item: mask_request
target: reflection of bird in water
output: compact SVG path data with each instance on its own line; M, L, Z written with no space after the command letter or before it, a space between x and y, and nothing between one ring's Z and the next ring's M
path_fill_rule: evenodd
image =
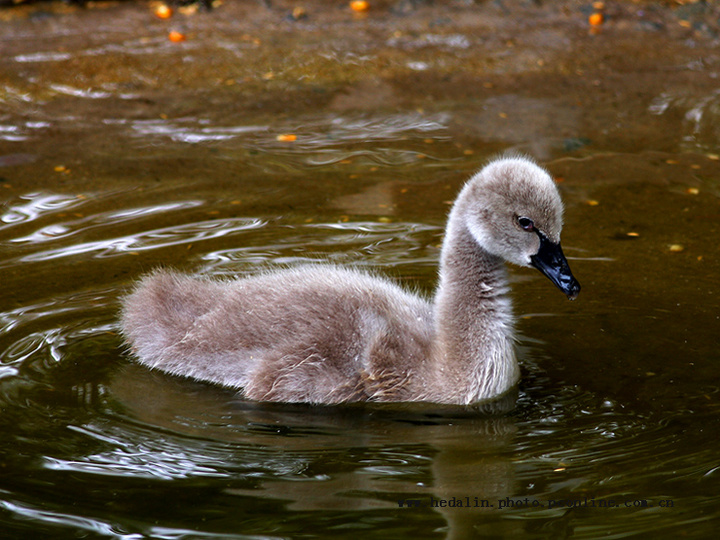
M123 423L123 435L111 434L125 442L127 456L137 456L137 467L159 474L208 477L208 485L222 486L222 492L200 504L230 508L259 499L278 506L278 512L343 511L361 521L360 513L378 511L405 523L420 519L427 522L429 513L447 520L448 538L468 538L468 532L490 526L494 532L523 527L523 522L514 520L498 523L503 514L496 502L516 492L515 467L508 450L516 433L515 417L502 414L515 406L514 395L487 405L468 408L421 403L403 404L356 404L331 407L251 402L236 399L229 391L151 372L135 364L127 364L113 374L105 393L132 421ZM415 500L431 506L431 497L437 500L476 498L494 501L494 507L399 507L399 500ZM148 426L157 426L162 436L148 437Z

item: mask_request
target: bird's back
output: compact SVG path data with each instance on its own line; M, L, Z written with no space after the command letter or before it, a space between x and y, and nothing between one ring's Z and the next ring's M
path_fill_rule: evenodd
M149 274L126 300L123 316L123 330L141 363L167 371L242 389L249 398L262 400L331 402L372 399L396 399L402 381L404 393L413 391L407 379L414 377L427 359L432 338L432 309L427 301L403 290L391 282L359 271L326 265L310 265L294 269L262 274L250 278L222 281L204 280L164 271Z

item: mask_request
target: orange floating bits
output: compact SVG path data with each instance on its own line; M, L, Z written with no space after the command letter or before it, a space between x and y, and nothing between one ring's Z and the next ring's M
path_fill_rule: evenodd
M161 4L155 7L154 12L155 16L161 19L169 19L173 15L173 11L167 4Z
M595 26L596 27L602 25L604 21L604 17L602 13L596 12L589 16L588 21L591 26Z
M178 7L178 12L184 15L189 16L194 15L199 12L200 8L199 3L195 2L196 3L189 3L186 5Z
M281 134L277 135L276 140L280 142L293 142L297 140L297 135L293 134Z
M174 43L177 43L185 41L187 39L185 34L181 32L174 30L173 30L169 32L168 37L169 40Z
M293 9L291 15L292 20L297 21L301 19L307 18L308 15L306 10L302 7L298 6L294 8Z
M354 0L349 3L351 9L356 12L364 12L368 10L370 6L368 1L364 0Z

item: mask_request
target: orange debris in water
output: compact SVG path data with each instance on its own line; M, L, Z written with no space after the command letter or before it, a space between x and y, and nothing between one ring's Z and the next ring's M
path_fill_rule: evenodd
M277 142L278 141L283 142L293 142L297 140L297 135L293 134L281 134L276 137Z
M163 19L168 19L172 16L173 12L171 8L165 4L160 4L155 8L154 13L158 18Z
M171 42L178 43L186 40L186 35L178 31L173 30L169 32L168 37Z
M307 17L307 11L302 7L299 6L292 9L291 18L296 21Z
M360 12L364 12L368 10L369 8L369 2L368 2L364 0L354 0L350 2L350 7L353 11Z
M588 20L590 25L593 26L599 26L604 22L604 18L602 14L597 12L590 15Z

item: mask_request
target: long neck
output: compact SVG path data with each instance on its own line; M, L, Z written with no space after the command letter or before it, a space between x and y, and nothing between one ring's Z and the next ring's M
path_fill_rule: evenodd
M519 369L515 357L513 341L513 319L505 266L503 260L482 250L462 220L451 214L441 256L440 281L435 299L435 348L433 356L434 369L439 387L443 388L444 395L442 400L457 403L469 403L494 397L510 389L519 379Z

